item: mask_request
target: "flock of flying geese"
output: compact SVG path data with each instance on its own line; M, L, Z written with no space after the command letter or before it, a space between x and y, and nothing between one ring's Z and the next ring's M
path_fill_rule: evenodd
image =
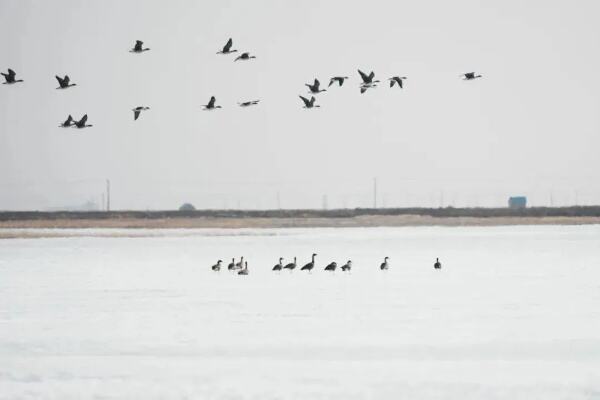
M321 88L319 79L315 79L312 84L308 83L306 85L312 95L310 99L300 95L300 98L304 104L304 108L310 109L320 107L317 103L314 95L327 91ZM359 69L358 72L362 81L359 86L361 94L369 90L377 87L380 81L375 79L375 74L372 70L368 75ZM87 122L88 117L86 113L80 120L74 120L71 115L63 122L58 127L73 127L81 129L91 127ZM21 78L17 80L15 71L9 68L7 73L0 73L6 81L2 84L12 84L24 82ZM67 89L76 85L76 83L71 83L68 74L61 78L58 74L56 78L59 84L58 89ZM388 79L390 88L396 86L401 89L404 87L403 81L407 79L405 76L394 76ZM239 51L233 48L233 40L230 38L222 49L216 53L222 55L228 55ZM150 50L150 48L144 47L144 41L137 40L133 48L128 51L139 54ZM209 101L203 108L209 111L222 108L220 105L216 105L216 97L212 95ZM329 82L329 87L336 83L341 87L348 78L347 76L333 76ZM248 52L243 52L233 60L236 61L247 61L257 58ZM142 112L151 109L145 106L139 106L132 109L134 116L134 120L137 120ZM465 80L472 80L483 77L472 72L459 75ZM239 107L250 107L258 104L260 100L238 102Z
M227 268L230 271L237 271L238 275L249 275L248 262L244 260L243 255L237 263L233 257ZM284 258L280 257L278 263L272 267L272 271L293 270L297 268L297 258L294 256L294 261L284 265ZM301 271L307 271L311 272L315 266L315 258L318 254L314 253L312 255L311 261L300 268ZM332 272L336 270L338 266L337 262L333 261L326 266L323 270ZM212 271L219 272L223 264L223 260L219 260L211 267ZM341 266L341 270L347 272L351 271L352 267L352 261L348 260L345 264ZM380 270L389 270L389 257L385 257L383 263L380 264ZM434 265L434 269L442 269L442 264L437 257Z

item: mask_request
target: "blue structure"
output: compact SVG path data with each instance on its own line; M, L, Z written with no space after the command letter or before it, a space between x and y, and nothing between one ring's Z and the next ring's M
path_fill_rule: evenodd
M527 204L527 198L524 196L517 196L513 197L510 197L508 203L509 208L514 209L521 209L526 208Z

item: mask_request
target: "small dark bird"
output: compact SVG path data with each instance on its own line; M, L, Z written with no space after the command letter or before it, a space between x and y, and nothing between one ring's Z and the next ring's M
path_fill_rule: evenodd
M434 269L441 269L442 267L442 265L440 261L439 262L439 258L436 258L436 262L434 264Z
M378 80L374 80L375 75L373 71L368 75L367 75L363 72L360 70L358 70L360 76L363 81L363 85L369 85L381 82Z
M291 263L286 264L283 268L286 269L292 270L296 268L296 257L294 257L294 261Z
M283 259L281 256L279 259L279 263L275 265L272 269L274 271L281 271L283 267Z
M327 271L335 271L337 267L337 263L334 261L327 265L324 270Z
M141 112L144 111L151 109L148 107L142 106L138 106L131 110L134 112L134 120L137 120L139 117Z
M311 93L316 94L326 91L326 89L320 89L320 83L318 79L315 79L313 84L304 84L309 88L310 92Z
M405 77L394 76L394 77L388 79L390 82L390 88L391 88L396 84L401 88L403 88L403 80L408 79Z
M63 128L70 127L73 125L74 125L73 119L71 115L68 115L68 117L64 122L59 125L59 127L65 127Z
M464 80L472 80L483 77L481 76L483 75L475 75L475 72L471 72L467 73L460 75L460 77L464 77L463 81Z
M228 270L234 270L236 265L235 262L235 258L232 258L232 262L228 265Z
M253 101L240 102L237 104L241 107L247 107L251 106L256 105L258 104L260 100L251 100Z
M347 260L349 261L344 265L341 267L342 271L350 271L352 266L352 262L351 260Z
M249 271L248 270L248 263L246 262L245 261L244 268L239 271L238 270L238 275L248 275Z
M383 270L387 270L389 267L388 261L389 257L385 257L384 262L380 265L380 269Z
M92 125L88 125L86 124L88 117L86 113L79 121L75 122L74 121L74 126L79 129L90 127L94 126Z
M319 105L315 105L315 100L316 100L314 96L312 96L310 100L302 96L299 96L302 100L304 102L305 106L304 108L310 109L311 108L317 108L321 107Z
M313 254L312 257L312 261L308 263L301 268L301 270L306 270L310 272L314 268L315 264L315 256L318 254Z
M240 55L241 56L236 57L234 61L238 61L241 60L243 61L253 59L257 58L254 56L250 56L249 52L245 52Z
M338 76L330 78L329 87L336 82L340 85L338 86L341 87L346 79L350 79L348 77L344 76L345 77Z
M218 262L210 268L212 269L212 270L217 272L220 271L222 262L222 260L218 260Z
M58 82L59 82L59 87L56 89L64 89L77 85L74 83L70 83L70 79L68 75L65 75L64 78L58 77L60 76L55 76Z
M244 263L244 257L242 256L239 262L235 264L234 270L235 269L241 269L243 267Z
M136 40L136 44L135 45L130 51L130 52L135 53L141 53L145 51L149 51L151 49L147 48L143 48L143 42L139 40Z
M237 50L233 50L231 49L233 42L231 37L227 42L226 44L221 51L217 52L217 54L228 54L232 53L237 52Z
M5 84L12 84L21 82L25 82L22 80L15 80L16 74L13 70L9 68L8 71L8 73L0 73L5 78L5 82L2 83Z
M219 108L221 108L221 106L215 106L216 98L213 96L212 95L208 104L203 106L204 108L204 110L213 110Z

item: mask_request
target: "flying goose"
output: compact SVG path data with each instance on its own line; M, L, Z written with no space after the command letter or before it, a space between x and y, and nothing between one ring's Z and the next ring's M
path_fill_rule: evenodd
M294 257L294 261L285 265L283 268L283 269L287 269L292 270L296 268L296 257Z
M239 56L234 59L234 61L238 61L240 60L244 61L257 58L254 56L250 56L249 52L244 52Z
M210 268L214 271L218 271L216 272L220 271L222 262L222 260L218 260L218 262Z
M363 72L360 70L358 70L359 74L360 75L363 82L362 81L360 92L363 93L368 89L377 87L376 83L377 83L381 82L378 80L374 80L375 75L373 71L371 71L369 75L367 75Z
M348 77L344 76L338 76L330 78L329 87L336 82L338 83L340 87L341 87L346 79L348 79Z
M314 268L315 264L315 256L318 254L314 253L312 256L312 261L308 263L301 268L301 270L307 270L310 272Z
M9 73L0 73L5 78L5 82L2 83L4 84L12 84L20 82L25 82L22 80L15 80L16 73L11 69L9 67L8 72Z
M227 42L226 44L221 51L217 52L217 54L228 54L232 53L237 52L237 50L233 50L231 49L233 42L231 37Z
M391 88L396 84L401 88L403 88L403 80L408 79L405 77L394 76L394 77L388 79L390 82L390 88Z
M305 106L304 108L310 109L311 108L316 108L320 107L319 105L315 105L315 100L316 100L314 96L312 96L310 100L302 96L299 96L302 100L304 102Z
M247 107L251 106L256 105L258 104L260 100L253 100L251 101L240 102L237 104L241 107Z
M151 109L148 107L142 106L138 106L131 110L134 112L134 120L137 120L139 117L141 112L144 111Z
M274 271L281 271L283 267L283 258L281 257L280 256L278 264L277 264L271 269Z
M74 121L74 126L79 129L90 127L94 126L92 125L88 125L86 124L88 117L86 113L79 121L75 122Z
M68 75L65 75L64 78L58 77L60 76L55 76L59 84L59 87L56 89L66 89L73 86L77 86L76 85L75 83L70 83L70 79Z
M138 40L136 40L136 44L135 45L130 51L130 52L135 53L141 53L145 51L149 51L151 49L147 48L143 48L143 43L145 42Z
M320 89L320 83L318 79L315 79L313 84L304 84L309 88L310 92L311 93L316 94L326 91L326 89Z
M215 106L216 98L213 96L212 95L208 104L203 106L204 108L204 110L213 110L219 108L221 108L221 106Z
M74 124L73 119L71 115L68 115L68 117L64 122L59 125L59 127L65 127L63 128L70 127Z
M385 257L384 262L380 265L380 269L383 270L387 270L389 267L388 261L389 257Z
M460 76L460 77L464 77L463 81L464 80L472 80L483 77L481 76L483 75L475 75L475 72L468 72L470 73L465 73L461 75Z

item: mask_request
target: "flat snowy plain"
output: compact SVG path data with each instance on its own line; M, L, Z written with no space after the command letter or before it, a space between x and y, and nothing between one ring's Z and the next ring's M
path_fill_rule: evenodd
M105 237L128 231L94 230L64 231L74 237L0 240L0 399L462 399L600 399L600 226L514 226L510 227L297 229L259 230L135 230L136 237ZM281 255L287 263L296 255L301 266L318 252L316 270L310 274L299 271L275 273L270 270ZM226 264L244 254L251 274L242 277L225 270L215 274L210 268L220 257ZM354 265L351 273L322 271L332 259L340 265L351 258ZM378 270L384 256L390 256L390 271ZM436 271L432 266L438 256L444 269Z

